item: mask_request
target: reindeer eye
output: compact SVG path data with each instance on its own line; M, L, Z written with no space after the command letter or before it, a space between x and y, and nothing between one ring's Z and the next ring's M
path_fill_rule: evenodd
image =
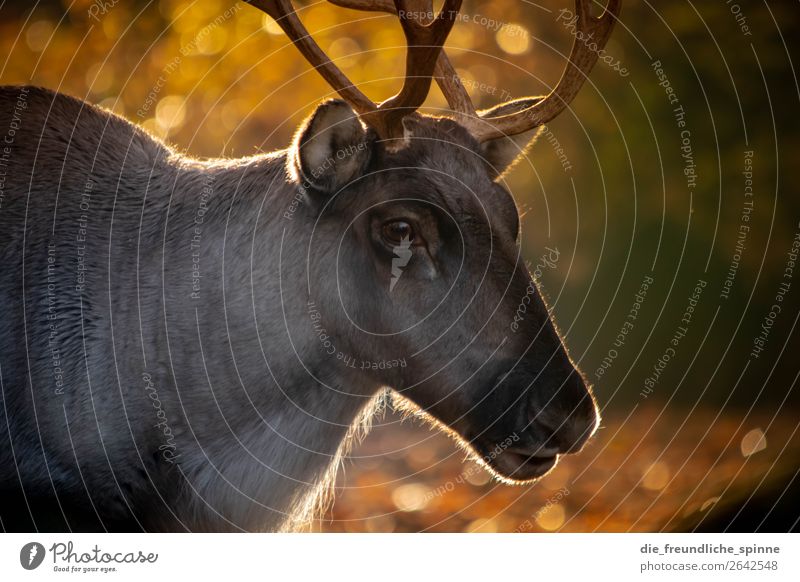
M384 224L382 228L382 235L387 242L394 245L414 243L415 233L413 228L409 222L402 220L396 220Z

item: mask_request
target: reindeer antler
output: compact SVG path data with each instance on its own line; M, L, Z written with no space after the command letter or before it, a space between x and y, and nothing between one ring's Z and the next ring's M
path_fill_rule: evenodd
M577 94L597 60L610 35L621 8L621 0L609 0L602 15L594 18L590 13L591 0L575 0L575 15L577 26L568 64L555 88L542 99L523 98L506 103L517 105L533 102L529 107L505 115L490 117L477 113L467 91L442 48L460 10L461 0L445 0L442 10L432 19L432 0L328 0L333 4L352 9L399 14L408 45L405 80L401 92L377 105L364 95L330 60L310 36L296 15L290 0L246 0L272 16L311 64L316 67L329 84L385 139L396 139L402 137L402 118L420 107L427 96L433 74L458 121L480 142L500 137L519 134L549 122L564 110ZM589 38L595 49L589 48ZM497 106L494 111L505 109Z
M454 68L447 57L446 52L442 49L439 53L434 71L434 76L441 90L452 110L457 113L472 117L476 115L475 108L467 92ZM397 14L397 10L392 0L328 0L331 4L356 10L382 12ZM432 0L417 0L417 15L423 18L423 23L427 24L425 18L433 14Z
M577 26L568 64L555 88L546 96L528 107L499 117L469 117L460 121L478 141L519 134L549 122L564 110L579 91L597 60L610 35L621 9L621 0L609 0L602 15L596 18L590 15L590 7L592 0L575 0ZM515 101L517 103L530 102L530 98ZM589 48L590 43L594 45L594 50Z
M378 105L364 95L342 72L317 45L298 18L290 0L247 0L251 4L273 17L308 61L312 64L339 95L352 106L365 122L372 126L382 138L390 140L402 138L403 132L402 119L420 107L427 96L438 57L460 9L462 0L446 0L441 12L427 25L416 19L417 5L411 0L395 0L392 10L400 15L400 21L407 43L406 72L402 89L394 96ZM388 3L380 0L371 2L354 2L362 9L388 10Z

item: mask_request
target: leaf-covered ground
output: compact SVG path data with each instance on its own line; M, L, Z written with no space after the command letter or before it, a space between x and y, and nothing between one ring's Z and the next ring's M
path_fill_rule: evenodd
M355 448L339 476L334 505L314 527L314 531L431 532L650 531L678 529L687 521L697 521L717 503L745 498L760 485L795 467L800 451L796 418L727 414L708 411L680 414L641 406L628 415L607 415L597 436L580 455L565 458L536 485L510 486L498 482L472 461L464 462L465 455L448 437L412 421L401 421L391 413L379 422L364 442Z

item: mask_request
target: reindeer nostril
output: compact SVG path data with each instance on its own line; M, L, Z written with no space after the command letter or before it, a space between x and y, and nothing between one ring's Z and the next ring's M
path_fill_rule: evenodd
M549 402L538 404L532 402L529 411L529 419L533 430L537 431L544 440L546 446L557 448L559 452L565 454L579 452L595 432L599 421L594 400L588 390L582 387L583 393L576 399L571 399L566 402L559 401L557 397L551 398Z
M578 453L596 431L596 418L588 419L579 415L563 415L560 420L540 422L538 417L532 422L535 429L542 433L546 447L557 449L560 454Z

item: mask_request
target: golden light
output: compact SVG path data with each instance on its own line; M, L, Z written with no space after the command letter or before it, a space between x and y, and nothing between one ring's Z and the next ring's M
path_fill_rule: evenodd
M748 432L742 439L740 446L741 452L744 457L748 457L767 448L767 443L765 435L759 427Z
M652 464L644 471L641 484L643 488L656 491L662 489L668 484L670 477L670 471L668 466L663 462L657 462Z
M211 55L219 53L225 48L227 39L227 32L224 27L218 26L203 31L196 38L196 49L200 54L207 55Z
M704 502L700 508L700 512L705 512L718 502L720 498L718 497L713 497L708 499Z
M498 533L498 525L496 521L492 519L480 518L469 523L464 529L465 532L474 533Z
M185 120L186 114L185 100L183 96L174 95L164 97L160 100L156 108L156 122L164 132L180 128L183 124Z
M328 54L331 60L335 62L340 68L346 68L358 65L361 58L362 48L355 40L349 37L343 37L334 41L330 46L328 50Z
M273 18L266 14L264 14L262 18L262 28L268 33L272 35L279 36L284 34L281 28Z
M86 86L95 94L102 94L109 90L112 86L114 81L114 73L111 67L104 66L101 61L90 66L87 70L85 77Z
M32 51L41 52L46 46L54 31L52 23L47 20L41 20L36 22L35 22L28 27L25 37L27 45Z
M473 31L471 28L464 26L455 26L452 30L445 45L445 49L454 49L451 54L456 55L461 51L473 48L475 41L475 36Z
M566 489L571 472L568 466L563 463L559 463L556 467L551 470L548 474L541 479L540 483L547 489L553 491L557 491L562 489Z
M506 24L496 33L496 41L500 49L508 54L515 55L519 55L528 51L530 47L530 35L527 29L523 26L519 24Z
M475 486L482 486L488 483L491 478L490 474L485 470L474 462L471 462L466 465L464 473L466 481Z
M392 493L392 500L394 504L400 511L409 512L423 510L428 504L428 488L423 485L416 483L399 486Z
M543 529L550 531L555 531L561 527L565 521L566 513L564 507L560 504L552 504L541 511L536 517L537 524Z

